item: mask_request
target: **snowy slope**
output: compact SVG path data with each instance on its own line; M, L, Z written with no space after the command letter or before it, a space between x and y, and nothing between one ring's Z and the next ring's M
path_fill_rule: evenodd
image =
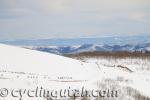
M18 72L23 72L39 74L48 75L52 77L52 78L63 77L73 77L71 78L78 80L82 80L80 79L86 80L93 76L94 74L95 76L95 71L93 70L92 72L91 66L87 64L80 61L69 58L64 57L52 54L31 50L21 48L10 46L0 44L0 62L1 70L6 70ZM84 72L85 74L85 75L83 74Z
M101 58L82 58L82 60L83 60L90 63L95 63L100 66L101 71L102 71L99 76L101 76L96 80L102 79L106 80L107 79L112 80L116 82L121 86L128 87L132 88L140 92L140 94L146 96L146 97L150 97L150 64L150 58L121 58L123 59L117 58L103 58L99 57ZM132 100L142 100L140 99L135 99L135 98ZM150 100L148 99L141 99L144 100ZM133 90L132 92L134 93ZM133 99L128 99L131 100Z
M11 89L35 89L38 85L40 88L40 86L46 89L52 89L50 90L57 89L68 89L69 87L74 88L82 88L82 86L86 86L89 87L90 81L94 79L97 75L100 72L95 64L90 64L82 62L81 61L52 54L40 52L38 51L21 48L17 47L0 44L0 100L18 100L18 98L14 98L10 95L6 98L1 98L1 89L5 88L9 90L9 94ZM22 97L26 100L34 100L38 98L34 98ZM46 99L40 98L37 99L40 100L44 100Z
M18 98L25 98L23 100L49 100L45 98L32 98L26 97L25 93L23 93L23 97L13 98L10 94L4 98L1 97L1 89L6 88L10 91L14 89L34 89L38 86L41 86L46 89L56 90L65 89L69 87L76 89L80 89L84 86L87 90L99 89L106 90L110 89L111 90L118 90L119 94L117 98L109 98L109 100L150 100L148 99L143 99L143 97L150 97L150 80L149 75L150 77L149 59L133 59L129 58L123 59L117 59L109 58L111 59L101 58L82 58L81 61L52 54L48 53L39 52L39 51L32 50L0 44L0 100L18 100ZM93 96L89 99L92 100ZM73 100L75 99L67 99L69 100ZM122 68L122 66L125 67L126 68ZM103 99L108 100L108 98ZM95 98L96 100L99 98ZM82 99L77 99L80 100Z

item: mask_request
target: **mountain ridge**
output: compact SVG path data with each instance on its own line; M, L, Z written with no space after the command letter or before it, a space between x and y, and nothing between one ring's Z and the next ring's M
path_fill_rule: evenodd
M59 55L67 54L71 54L85 52L96 52L94 51L103 52L113 52L126 51L130 52L139 51L145 53L143 52L150 51L150 43L144 43L146 44L141 44L133 45L129 44L123 45L105 45L107 44L103 45L89 44L78 45L68 46L22 46L25 48L35 50L46 52L50 53L61 54Z

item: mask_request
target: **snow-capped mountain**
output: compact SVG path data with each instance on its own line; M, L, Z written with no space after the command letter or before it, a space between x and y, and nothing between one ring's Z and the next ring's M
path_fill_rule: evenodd
M63 55L64 54L68 54L84 52L101 51L109 51L113 52L120 51L129 51L131 52L136 51L140 51L144 52L146 51L150 51L150 37L149 35L147 36L114 36L91 38L79 38L61 39L46 39L28 40L18 40L8 41L10 40L0 41L0 43L2 43L12 45L16 45L22 47L28 48L30 49L42 51L52 53Z
M150 43L144 43L146 44L141 44L133 45L129 44L123 45L102 45L88 44L73 46L25 46L23 47L28 48L30 49L42 51L51 53L60 54L69 54L76 53L85 52L100 51L107 51L112 52L123 51L127 51L131 52L136 51L140 51L144 52L146 51L150 51Z

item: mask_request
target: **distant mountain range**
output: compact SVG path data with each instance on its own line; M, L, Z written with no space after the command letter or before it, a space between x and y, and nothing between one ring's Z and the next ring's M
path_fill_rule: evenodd
M140 51L144 52L146 51L150 51L150 36L124 36L120 37L118 36L114 37L115 36L111 37L107 37L89 38L81 38L63 39L46 39L28 40L23 40L5 41L0 41L0 43L8 44L11 45L15 45L31 49L36 50L52 53L64 55L62 54L68 54L84 52L101 51L109 51L113 52L120 51L129 51L131 52L136 51Z
M145 51L150 51L150 43L146 43L144 44L132 45L126 44L128 45L112 45L114 46L108 45L102 45L86 44L82 45L70 46L24 46L24 48L28 48L29 49L41 51L46 52L58 54L62 55L65 54L71 54L84 52L88 52L103 51L113 52L122 51L127 51L131 52L138 51L147 52Z
M8 44L11 45L28 46L66 46L79 45L90 44L107 45L124 45L129 44L133 45L137 44L150 43L150 35L148 36L142 35L144 36L114 36L110 37L112 36L103 37L103 36L95 38L73 38L57 39L43 39L27 40L17 40L9 41L11 40L0 41L0 43Z

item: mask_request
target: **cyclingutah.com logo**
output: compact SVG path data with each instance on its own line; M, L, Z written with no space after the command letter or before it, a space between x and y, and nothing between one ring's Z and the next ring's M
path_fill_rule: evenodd
M14 98L20 100L24 100L32 98L36 98L40 99L45 98L48 100L64 98L84 98L82 97L91 98L117 98L118 96L118 91L116 90L109 90L111 89L103 90L97 90L91 89L93 90L87 90L83 87L80 89L74 89L70 87L69 87L65 89L61 89L55 90L45 89L42 87L37 87L34 89L13 89L1 88L0 91L0 99L3 98Z

